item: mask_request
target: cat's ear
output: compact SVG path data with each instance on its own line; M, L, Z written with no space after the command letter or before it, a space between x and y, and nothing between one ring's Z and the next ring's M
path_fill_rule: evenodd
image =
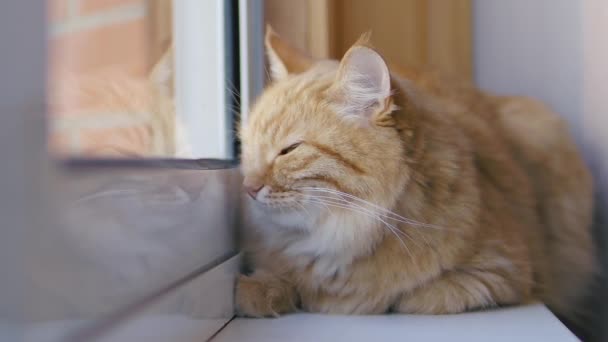
M174 75L175 73L173 48L171 44L160 59L155 65L152 69L149 75L149 78L153 85L157 87L161 93L167 96L173 96L174 90Z
M336 80L334 84L329 91L339 113L348 118L362 119L368 121L378 120L390 113L394 110L391 94L391 79L389 70L385 61L375 50L368 46L356 44L345 55L341 61Z
M266 26L265 44L270 70L270 75L273 81L281 80L291 74L298 74L306 71L313 65L314 61L310 56L290 44L284 40L274 31L270 25Z

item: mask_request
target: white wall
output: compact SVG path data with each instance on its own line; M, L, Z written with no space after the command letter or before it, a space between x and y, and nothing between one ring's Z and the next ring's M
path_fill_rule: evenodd
M608 246L608 48L608 0L474 0L474 51L476 80L483 89L497 93L529 95L543 100L570 122L572 130L595 176L597 193L596 237L602 246ZM608 263L608 248L601 247L600 251L606 267ZM604 315L603 321L608 321L608 316Z
M583 48L584 52L583 67L583 78L584 82L583 95L582 133L586 153L596 177L598 208L598 238L602 240L602 246L600 252L603 258L604 274L603 296L597 305L604 308L604 314L597 324L603 328L602 340L608 340L608 328L606 324L608 320L608 283L606 277L608 270L608 116L608 0L583 0Z
M583 91L583 104L582 129L586 145L592 149L597 168L601 168L604 184L608 188L608 143L608 105L608 0L585 0L583 7L583 46L584 50L583 71L584 86Z
M476 80L482 88L498 93L530 95L542 99L570 121L578 137L582 110L583 95L582 91L583 79L582 69L583 51L581 20L581 2L569 0L477 0L474 4L474 56Z

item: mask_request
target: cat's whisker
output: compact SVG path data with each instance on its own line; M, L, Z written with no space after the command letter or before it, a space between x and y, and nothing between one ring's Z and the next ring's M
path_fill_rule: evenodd
M387 212L383 211L379 211L379 213L378 214L388 219L394 220L395 221L404 223L412 225L417 225L416 221L398 218L395 217L388 214ZM316 197L336 200L343 201L346 203L353 203L341 197L324 196L314 195Z
M360 206L346 200L342 198L336 198L328 196L322 196L316 195L312 198L327 200L342 201L337 203L339 203L343 205L347 205L356 206L358 209L367 211L387 219L392 219L399 222L404 222L400 220L396 220L392 217L386 215L382 213L379 213L369 209ZM394 227L398 233L400 233L413 242L419 247L421 246L417 242L417 240L412 237L406 232L401 230L396 227ZM416 230L417 236L421 236L426 246L430 248L430 243L425 236L423 232ZM404 223L409 223L408 221Z
M307 210L305 206L297 201L294 201L295 204L302 208L304 212L306 212L309 217L310 218L312 219L313 217L311 213Z
M265 67L263 68L265 73L267 77L267 80L272 80L272 79L271 75L267 66L263 66Z
M231 114L240 114L240 107L238 105L234 105L228 104L226 106L227 111Z
M333 213L329 206L323 203L311 202L309 203L320 209L326 209L332 216L333 214Z
M322 197L316 196L309 198L325 203L338 205L344 208L364 213L380 221L386 225L389 225L396 232L402 235L414 243L418 247L422 247L411 236L397 227L383 220L383 218L388 218L374 211L360 206L347 201L341 202L335 202L334 198L324 196ZM428 242L425 238L425 241L428 246Z
M398 219L408 223L415 223L423 225L433 226L431 225L419 222L406 218L391 211L387 209L370 202L362 199L353 195L336 190L323 188L309 188L304 190L324 192L333 194L337 195L341 197L346 197L350 199L355 200L375 208L389 215L392 215ZM440 226L436 228L441 228Z
M391 231L400 242L401 244L407 252L410 257L412 261L415 260L413 255L410 250L402 239L398 236L394 230L389 229L389 231Z
M395 236L413 261L413 255L411 251L407 245L403 240L397 233L397 232L404 233L398 230L392 225L381 219L376 216L371 215L363 213L365 215L377 220L381 222L383 227L387 228L387 230ZM350 207L344 207L332 204L329 205L332 206L351 210L360 213L362 213ZM413 241L409 236L405 235L405 237L406 237Z
M393 233L401 243L411 257L413 258L411 251L407 246L401 237L396 233L398 232L406 235L403 235L410 240L419 247L421 247L416 244L415 240L393 225L392 225L376 215L368 212L359 210L355 207L333 203L330 203L318 200L314 200L310 203L315 203L327 205L349 210L362 214L379 221L392 233Z
M361 202L377 209L388 214L393 215L399 219L407 222L412 221L399 215L392 212L384 208L359 198L353 195L349 194L339 191L331 189L321 188L308 188L304 187L299 189L304 190L322 192L328 193L336 195L341 199L345 199L342 197L345 197Z
M240 104L239 98L240 100L240 94L237 89L237 88L231 80L227 79L227 89L231 96L232 100L233 101L238 104L239 102Z
M332 215L334 215L333 211L331 211L331 209L327 206L328 205L320 201L316 201L318 202L310 202L308 203L316 204L320 204L324 206L330 213ZM319 207L321 208L320 205Z
M333 194L337 195L341 197L346 197L364 203L373 207L377 209L391 214L395 216L404 220L409 220L405 218L388 210L387 209L360 198L353 195L336 190L327 188L304 187L300 189L302 190L315 191L320 192L324 192Z
M340 197L345 197L357 201L375 208L380 211L386 214L386 216L394 220L413 225L428 228L432 228L440 230L448 230L447 228L431 224L428 224L409 219L395 213L387 209L362 199L353 195L336 190L332 189L325 188L307 187L303 187L298 189L300 190L321 192L323 192L336 195Z

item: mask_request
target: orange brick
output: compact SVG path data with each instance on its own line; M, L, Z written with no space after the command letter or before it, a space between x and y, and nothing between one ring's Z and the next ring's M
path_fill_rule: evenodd
M48 151L54 155L65 156L73 154L72 145L72 132L68 131L51 131L48 135Z
M54 23L64 20L68 17L68 0L47 0L47 15L49 22Z
M119 67L124 73L143 76L149 65L148 53L149 49L147 25L145 19L138 19L132 21L101 28L66 34L52 40L50 48L51 74L58 74L62 72L80 74L107 67Z
M145 0L80 0L79 3L80 14L86 15L95 13L101 11L109 10L113 8L125 5L140 4L145 4ZM168 1L170 0L163 0Z
M100 129L88 129L79 131L80 137L82 154L88 156L122 157L144 156L149 155L152 149L152 138L148 129L142 125L135 125L131 127L110 128Z
M126 111L136 113L148 113L155 104L155 94L146 78L132 77L121 72L120 68L102 70L84 75L67 75L63 73L53 74L51 78L48 91L49 101L49 110L52 117L68 117L91 115L99 115L99 113L121 113Z

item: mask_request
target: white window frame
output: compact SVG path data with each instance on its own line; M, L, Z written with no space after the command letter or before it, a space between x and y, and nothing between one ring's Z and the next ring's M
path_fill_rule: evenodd
M255 99L262 91L264 84L265 76L263 36L264 34L263 18L264 0L239 0L239 25L241 29L240 36L240 73L241 87L240 98L241 118L242 122L246 121L248 116L249 110Z
M264 77L262 35L263 0L238 0L239 9L238 18L225 18L228 1L222 0L179 0L173 2L174 10L174 29L176 106L194 157L201 158L231 159L235 158L234 144L235 134L234 129L234 108L229 103L234 96L235 88L239 87L241 120L246 120L248 110L254 99L262 90ZM235 85L227 77L227 61L230 57L226 50L226 27L231 24L240 26L238 49L240 54L238 64L234 67L239 69L240 85ZM235 20L229 24L225 20Z
M232 121L226 106L226 93L230 87L226 78L225 15L226 0L179 0L173 1L174 15L175 79L176 109L184 127L194 157L230 159L234 156L233 146Z

